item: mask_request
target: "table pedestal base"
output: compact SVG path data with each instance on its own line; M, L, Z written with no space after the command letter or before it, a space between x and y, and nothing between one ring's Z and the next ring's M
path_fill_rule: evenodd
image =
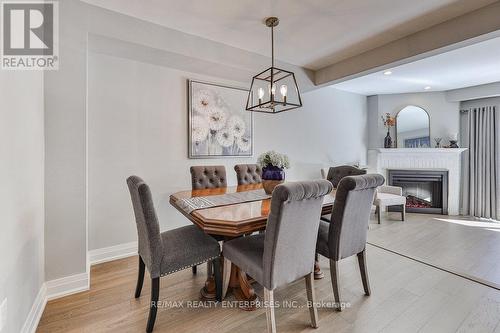
M232 264L231 267L231 275L229 283L229 288L232 292L239 304L240 309L247 311L252 311L256 310L256 302L257 296L251 284L253 281L249 279L246 273L240 270L236 265Z
M216 287L215 280L213 276L209 276L211 277L208 277L205 283L205 286L200 290L201 300L206 301L215 301L216 299Z
M238 302L239 308L245 311L252 311L256 310L256 302L257 296L251 284L252 284L253 280L247 276L247 274L240 270L236 265L232 264L231 267L231 274L227 293L232 292ZM200 290L201 300L208 301L214 301L216 298L216 286L214 277L212 275L207 277L204 287Z

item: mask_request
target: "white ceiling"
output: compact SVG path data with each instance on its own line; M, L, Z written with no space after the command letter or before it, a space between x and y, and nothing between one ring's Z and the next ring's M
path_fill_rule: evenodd
M263 24L263 18L270 16L278 16L281 20L276 32L276 57L280 60L315 70L355 55L494 2L495 0L316 0L309 1L299 0L181 0L83 0L89 3L171 28L264 55L270 55L270 31Z
M379 72L356 78L332 86L336 88L361 94L368 95L433 91L443 91L478 85L500 81L500 37L499 37L427 58L411 63L387 69L392 71L392 75L384 75L384 70ZM424 90L428 86L432 89Z

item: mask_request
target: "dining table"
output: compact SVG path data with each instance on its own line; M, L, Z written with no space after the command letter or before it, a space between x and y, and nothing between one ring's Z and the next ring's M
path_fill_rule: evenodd
M208 189L188 190L177 192L170 196L170 204L204 232L212 236L219 241L223 242L239 237L244 237L256 232L261 232L265 230L271 204L271 196L265 193L261 184L242 185ZM232 293L238 302L240 308L251 311L256 309L256 294L252 285L254 280L232 263L227 293ZM210 270L206 281L200 292L202 300L214 300L216 296L215 280ZM335 197L335 190L323 198L321 215L331 214ZM316 260L315 267L315 279L321 279L323 275Z

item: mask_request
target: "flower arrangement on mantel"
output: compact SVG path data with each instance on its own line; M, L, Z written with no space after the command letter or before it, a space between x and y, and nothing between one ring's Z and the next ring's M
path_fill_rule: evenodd
M284 169L290 168L289 160L287 155L281 154L274 151L268 151L260 155L257 162L262 169L262 182L264 190L267 194L271 194L274 188L278 185L284 182L285 178L285 173Z
M392 139L390 135L390 131L391 127L395 126L396 122L396 118L392 117L390 113L386 113L385 116L381 116L383 123L387 130L387 134L385 138L384 139L384 148L392 148Z

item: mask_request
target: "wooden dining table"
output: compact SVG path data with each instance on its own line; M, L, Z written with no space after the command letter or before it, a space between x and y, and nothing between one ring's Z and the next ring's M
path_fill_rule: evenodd
M212 189L188 190L175 193L170 196L170 203L188 219L206 233L221 241L225 241L251 234L265 229L270 210L271 198L267 199L237 203L208 208L196 209L188 213L181 205L183 199L198 197L207 197L262 189L262 184L252 184ZM252 284L253 280L233 264L231 268L228 291L232 293L239 302L241 308L245 310L252 310L256 309L255 303L256 295ZM207 280L200 292L203 300L215 300L215 282L212 274L208 274ZM335 196L335 191L324 197L322 209L322 215L331 213ZM315 279L322 278L322 273L316 261L315 268Z

